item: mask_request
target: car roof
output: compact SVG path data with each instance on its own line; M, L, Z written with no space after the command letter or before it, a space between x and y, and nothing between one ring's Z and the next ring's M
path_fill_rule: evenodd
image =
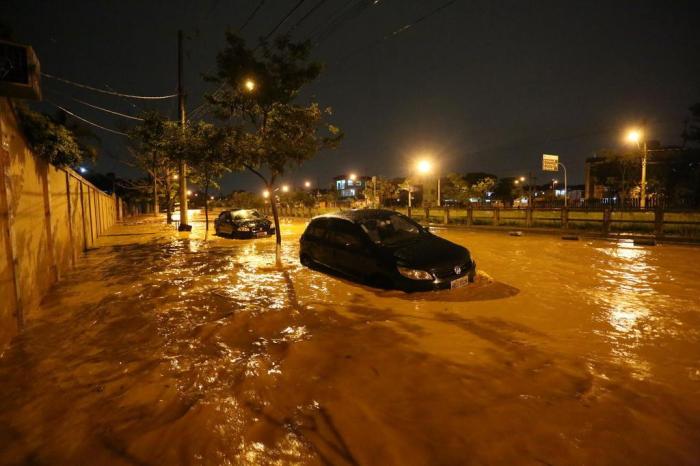
M334 218L347 220L354 223L369 219L385 219L395 215L402 215L399 213L391 210L381 209L356 209L352 210L342 211L321 215L313 218L313 220L325 218Z

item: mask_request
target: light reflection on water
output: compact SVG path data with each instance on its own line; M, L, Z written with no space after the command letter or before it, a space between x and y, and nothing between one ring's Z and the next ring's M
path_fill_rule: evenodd
M196 236L119 249L116 261L91 263L89 277L69 277L45 303L45 312L0 360L0 440L0 463L77 464L89 457L96 464L460 464L471 461L486 464L523 462L559 464L608 462L687 463L697 457L698 405L688 400L698 385L675 387L671 382L680 375L693 385L698 368L692 361L696 335L685 329L695 314L674 315L698 300L672 292L665 284L674 271L658 262L664 251L624 244L568 245L566 252L538 239L452 234L457 241L475 248L474 254L491 276L482 274L474 286L451 293L414 294L377 291L300 267L296 259L299 226L285 224L284 268L274 267L274 240L240 241ZM686 359L664 379L657 359L643 348L684 338ZM541 303L550 300L571 311L571 322L582 322L571 334L561 330L551 307L541 310ZM561 273L581 274L569 287L556 287ZM508 285L498 281L515 269ZM688 279L678 272L680 287ZM532 287L519 294L520 283Z
M594 292L594 298L611 330L598 331L611 341L610 349L614 360L630 367L635 377L643 379L650 375L650 364L642 359L636 349L638 345L645 344L654 324L655 316L649 306L657 303L663 298L656 293L659 278L657 268L647 262L650 251L646 248L622 241L598 249L604 255L595 266L603 284Z

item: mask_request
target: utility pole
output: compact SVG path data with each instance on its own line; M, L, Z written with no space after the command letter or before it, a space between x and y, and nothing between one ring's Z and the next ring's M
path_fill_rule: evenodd
M191 227L188 220L187 177L187 167L185 161L181 160L179 166L179 180L180 190L179 194L180 200L180 224L178 228L179 231L190 231ZM185 105L185 96L183 84L183 31L178 29L178 109L179 123L183 132L185 131L186 122Z

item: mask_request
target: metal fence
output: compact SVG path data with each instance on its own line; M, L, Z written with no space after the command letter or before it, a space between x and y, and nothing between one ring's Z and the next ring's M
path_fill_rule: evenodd
M393 209L425 224L438 225L452 225L468 227L559 229L563 231L585 231L605 236L615 234L637 234L650 235L656 238L678 237L700 239L700 211L669 211L661 209L629 211L605 207L601 209L581 208L519 208L473 207L462 208L403 208ZM345 210L341 208L325 208L282 205L278 208L282 217L310 218L318 215ZM264 213L272 215L268 206Z

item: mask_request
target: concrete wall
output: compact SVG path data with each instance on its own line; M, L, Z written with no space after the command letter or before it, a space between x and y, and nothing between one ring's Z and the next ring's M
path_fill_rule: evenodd
M8 99L0 97L0 352L10 339L20 331L27 317L54 283L67 271L72 268L83 253L95 245L96 239L117 221L122 209L121 201L102 192L71 169L59 169L36 157L29 148L19 128L16 115Z

